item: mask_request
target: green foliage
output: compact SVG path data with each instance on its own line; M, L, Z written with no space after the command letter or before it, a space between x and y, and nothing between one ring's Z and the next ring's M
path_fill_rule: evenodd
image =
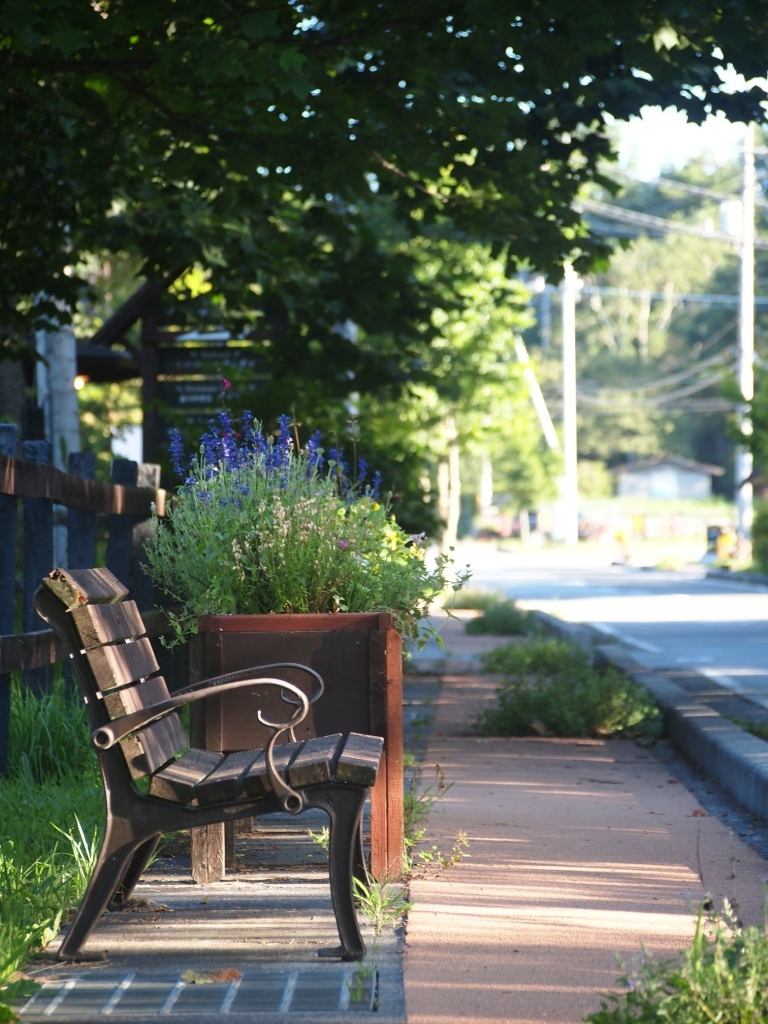
M413 904L407 897L407 890L402 885L386 882L380 882L370 879L365 882L357 878L353 878L354 899L357 906L372 922L377 936L381 935L385 925L389 924L394 927L398 920L409 912Z
M76 905L83 893L99 841L103 815L103 798L95 758L88 748L88 731L81 706L65 693L63 682L59 677L51 694L37 699L24 692L18 680L14 680L10 721L9 771L7 777L0 779L0 806L4 807L0 842L0 1021L12 1020L11 1001L32 994L31 983L18 972L31 950L53 939L70 907Z
M757 569L761 572L768 572L768 503L758 501L756 505L752 530L752 542L753 560Z
M519 635L532 632L535 628L535 620L531 618L528 612L518 609L514 601L501 599L487 609L479 617L468 620L465 624L465 631L471 635L491 634L496 635Z
M373 491L349 490L340 455L329 459L324 469L317 444L295 451L287 424L276 442L266 442L258 430L244 429L250 441L237 448L229 420L211 451L213 434L207 434L203 452L193 465L188 481L175 497L165 518L156 520L156 531L146 545L147 571L164 592L184 606L177 624L181 631L194 631L199 614L241 614L391 611L401 632L415 638L432 599L446 588L449 558L439 555L433 568L427 565L419 538L407 535L394 520L385 501L376 498Z
M73 686L68 687L61 672L54 676L51 692L37 697L25 687L20 675L13 674L12 697L13 710L9 722L9 775L24 777L32 784L41 785L79 775L88 774L95 777L96 757L90 743L90 735L84 705Z
M258 321L302 323L295 310L303 287L315 312L324 293L329 298L326 337L344 299L363 309L367 290L358 288L373 252L357 210L374 193L391 198L399 222L408 233L448 218L462 234L511 246L510 256L552 271L574 247L584 264L606 247L583 229L571 202L584 181L599 175L598 161L611 153L606 117L627 118L648 103L677 104L698 121L710 110L738 119L763 119L759 89L735 96L722 89L718 68L730 64L749 79L763 71L756 41L766 34L763 7L708 2L660 10L643 0L614 5L461 3L448 14L430 4L396 12L365 0L268 6L253 0L159 0L151 5L4 0L0 8L0 206L3 212L1 276L18 334L56 314L55 299L73 304L84 283L71 269L82 252L102 248L138 255L152 280L197 262L212 270L218 303ZM255 270L287 285L248 297ZM389 307L396 310L402 295L391 290ZM295 352L294 331L282 335ZM394 272L398 291L408 276Z
M407 876L421 877L427 873L436 874L459 863L467 854L469 842L466 832L462 830L456 835L450 852L446 854L433 843L429 848L423 845L426 834L426 820L435 805L451 787L453 783L446 785L444 772L439 764L434 764L435 782L419 791L416 785L416 775L412 777L404 795L404 870Z
M618 980L629 990L620 994L610 993L601 999L601 1009L585 1018L591 1024L714 1024L762 1024L768 1016L768 947L764 928L741 928L726 903L723 915L699 913L692 945L681 952L677 959L662 961L643 955L626 975Z
M610 473L603 462L587 459L578 461L578 490L581 497L588 499L610 498L613 492L613 480Z
M659 712L647 692L613 667L598 671L590 665L589 652L566 641L548 638L533 638L499 648L483 656L484 671L504 673L507 677L497 689L496 704L482 712L476 723L476 730L485 735L530 735L571 737L652 734L660 726Z
M595 467L613 466L626 460L670 453L728 467L733 444L728 432L729 403L739 401L735 382L723 389L738 343L738 258L733 245L685 233L699 231L707 223L719 224L721 197L739 197L740 169L736 160L714 167L709 159L697 158L679 170L666 170L662 181L641 183L619 170L615 188L588 186L582 192L586 207L617 245L608 263L584 275L577 315L578 344L580 493L595 498L608 481L594 472ZM549 399L559 401L559 360L542 352L543 387ZM630 211L671 221L668 232L650 231L635 223ZM588 205L595 200L628 212L628 224ZM768 318L759 308L756 312L756 338L759 353ZM731 475L715 480L716 489L725 495L732 487ZM765 278L765 255L757 252L757 280ZM757 207L757 232L766 233L766 213ZM757 420L764 414L765 402L759 399L753 404ZM557 308L560 296L551 293L546 299ZM551 310L555 322L560 311Z
M503 596L497 592L484 590L480 588L468 587L456 592L452 591L443 596L444 607L449 610L474 610L487 611L496 606L499 602L504 600Z

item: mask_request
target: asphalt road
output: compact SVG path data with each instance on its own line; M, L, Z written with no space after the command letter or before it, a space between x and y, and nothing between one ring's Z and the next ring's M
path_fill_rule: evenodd
M608 563L606 558L587 553L547 552L516 554L502 553L478 544L459 552L461 561L469 562L473 569L472 585L500 590L516 600L521 607L541 610L570 622L589 624L605 635L606 642L617 641L624 644L635 660L651 670L668 673L699 672L720 686L768 710L768 586L705 577L705 567L695 566L675 573Z

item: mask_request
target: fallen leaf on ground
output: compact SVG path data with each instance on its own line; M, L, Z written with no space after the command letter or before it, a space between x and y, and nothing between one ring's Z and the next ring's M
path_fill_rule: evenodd
M188 969L181 974L181 980L188 984L201 984L224 983L239 980L242 976L240 971L234 968L224 968L210 971L195 971Z
M174 912L167 905L143 898L130 898L121 905L121 911L126 912L138 912L148 910L155 912Z

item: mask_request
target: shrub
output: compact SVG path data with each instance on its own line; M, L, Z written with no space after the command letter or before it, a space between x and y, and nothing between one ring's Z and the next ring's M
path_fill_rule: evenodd
M756 568L763 572L768 574L768 502L761 502L757 504L751 533L753 560Z
M399 630L414 639L433 599L447 588L450 559L441 554L432 568L426 563L422 535L408 536L395 521L386 499L379 496L377 476L368 487L362 462L351 476L341 452L324 453L315 434L301 451L294 447L289 417L281 417L278 438L266 437L247 413L241 431L236 431L227 413L222 413L201 439L200 450L186 470L179 436L171 442L175 468L186 478L146 546L147 572L164 592L184 607L176 623L179 635L195 631L199 614L241 614L391 611ZM468 574L459 572L452 586L461 587Z
M737 924L727 905L722 916L712 914L706 919L699 913L693 943L674 960L663 961L644 957L619 982L627 987L627 992L603 996L600 1010L584 1018L591 1024L724 1024L763 1024L768 1018L768 947L764 930L756 927L743 929Z
M468 587L457 592L450 591L443 596L443 605L450 610L478 610L486 612L506 599L501 594L479 588Z
M488 606L482 615L474 619L468 620L465 625L465 631L471 635L489 634L502 636L507 635L521 635L532 632L534 628L534 619L528 613L517 608L513 601L507 600L502 600Z
M496 704L482 713L476 721L476 730L486 735L532 735L576 737L609 736L618 734L653 735L660 730L660 714L647 692L613 667L598 671L592 667L586 651L565 641L547 638L532 638L521 643L507 645L484 656L484 671L503 673L508 676L497 689Z

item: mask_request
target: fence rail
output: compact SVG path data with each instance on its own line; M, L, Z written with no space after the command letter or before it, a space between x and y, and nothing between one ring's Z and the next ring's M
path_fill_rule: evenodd
M43 577L55 567L86 568L96 566L97 516L105 517L107 530L106 565L131 591L155 637L164 631L165 615L147 613L154 603L153 585L140 566L142 542L147 537L152 510L164 515L166 493L160 486L160 466L113 459L110 485L95 480L95 456L91 453L70 454L67 473L53 467L49 441L23 441L20 446L17 426L0 423L0 774L6 772L11 672L23 671L26 685L39 693L49 686L50 666L64 657L63 647L49 629L37 629L40 622L33 608L34 593ZM21 632L13 632L18 626L18 599L21 603Z
M133 487L117 484L106 484L61 471L51 466L21 460L0 454L0 494L26 498L44 498L68 508L107 514L149 516L154 505L159 515L164 515L166 492L163 488ZM138 467L138 463L128 463Z

